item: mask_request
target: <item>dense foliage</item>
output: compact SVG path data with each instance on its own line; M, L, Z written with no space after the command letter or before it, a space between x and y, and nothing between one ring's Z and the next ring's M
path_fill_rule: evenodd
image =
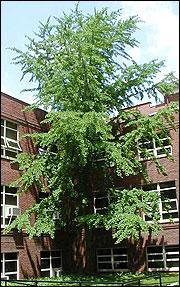
M173 115L177 108L174 104L161 110L152 117L146 116L135 110L124 110L124 107L130 107L135 99L142 100L145 96L157 98L158 89L169 95L178 83L172 73L159 83L154 80L163 66L163 61L152 60L151 62L141 65L135 62L127 52L128 47L133 48L139 44L133 36L140 20L136 15L122 21L120 10L109 13L107 9L95 11L93 15L83 15L77 6L73 12L60 18L54 18L54 23L50 23L50 17L45 24L40 24L39 30L34 39L28 37L29 43L25 52L12 48L18 55L14 60L15 64L21 64L23 76L30 75L30 81L35 83L36 87L28 90L34 90L36 95L36 107L42 107L48 111L44 123L50 126L49 131L25 135L32 138L35 145L44 149L44 153L34 154L20 153L16 159L19 164L20 176L12 185L18 187L19 193L27 192L29 187L36 185L41 192L47 192L49 196L28 209L9 226L4 230L7 232L16 226L20 230L25 226L27 233L31 236L47 233L53 237L57 223L62 229L72 229L86 224L90 229L102 224L108 230L113 228L115 240L119 242L130 237L138 239L142 232L157 231L160 227L158 223L159 215L157 194L145 192L140 188L118 190L114 185L110 170L114 170L117 177L122 178L126 176L142 174L147 182L148 178L143 163L138 157L138 143L146 138L155 139L162 145L161 137L167 134L165 123L174 128ZM104 185L104 190L112 199L106 214L93 214L92 203L92 182L93 174L100 174ZM165 173L164 169L156 158L152 158L160 172ZM145 222L142 216L143 212L152 219L152 222ZM55 211L59 211L59 219L53 222L52 218ZM30 219L32 214L36 215L35 224L31 224ZM143 155L152 157L148 152L142 148Z

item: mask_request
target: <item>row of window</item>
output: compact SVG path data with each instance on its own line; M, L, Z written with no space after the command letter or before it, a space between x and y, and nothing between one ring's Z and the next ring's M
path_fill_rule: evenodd
M147 270L152 271L179 271L179 246L174 245L172 246L147 246L146 250ZM101 248L97 249L96 253L97 263L97 271L101 272L124 271L128 271L128 251L126 247L122 248ZM62 254L61 250L56 250L52 251L41 251L41 276L46 277L59 276L62 270ZM18 266L18 254L14 252L15 253L1 253L1 276L7 276L11 279L18 279L18 273L19 275Z
M169 221L170 216L174 221L179 220L178 209L178 203L176 194L176 190L175 181L169 181L171 182L166 182L143 186L143 190L149 192L157 192L159 196L159 202L160 222L165 222ZM9 224L12 219L9 214L11 208L17 209L19 206L19 202L18 197L16 193L16 189L5 186L1 186L1 227L4 227ZM94 195L94 213L104 214L106 212L108 205L111 201L111 198L100 193L96 192ZM44 198L48 194L44 193L40 193L40 199ZM146 216L144 216L145 221L152 220ZM166 208L168 203L168 209Z
M169 181L171 182L166 182L153 184L145 186L142 187L144 191L151 192L157 192L159 196L159 204L160 222L165 222L169 220L169 218L171 218L175 220L179 220L178 209L178 203L176 194L176 190L175 181ZM94 195L94 213L104 214L106 211L108 206L111 202L111 197L109 197L99 192L95 192ZM143 218L147 221L151 219L146 217ZM168 205L168 210L167 207L167 203Z
M19 133L17 128L17 124L14 123L7 120L1 119L1 156L10 159L14 159L19 151L21 151L21 147L19 141ZM160 139L161 144L158 142L154 140L150 140L146 139L142 142L144 143L139 143L139 159L145 159L145 157L143 153L142 148L147 150L150 154L155 156L156 157L162 157L166 156L166 154L164 150L165 148L166 152L172 155L172 147L171 145L168 137Z

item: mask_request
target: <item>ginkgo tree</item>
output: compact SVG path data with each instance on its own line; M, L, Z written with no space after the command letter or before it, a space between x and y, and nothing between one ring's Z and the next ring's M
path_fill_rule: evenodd
M137 30L140 20L138 16L132 16L126 19L122 18L121 10L110 12L105 8L88 15L84 15L77 5L73 11L58 18L49 18L45 24L41 23L34 38L27 37L26 51L21 51L16 48L11 48L17 55L13 60L15 64L21 65L22 77L29 76L30 82L34 83L34 87L25 90L35 92L36 102L30 108L40 107L48 111L43 123L49 126L49 131L23 135L32 138L35 145L44 149L45 153L30 154L22 152L17 157L20 175L12 185L18 188L18 193L28 192L29 188L36 184L39 191L47 193L48 197L31 206L5 229L6 233L15 228L21 229L25 227L30 237L40 235L44 233L54 237L57 222L63 230L71 230L85 226L92 229L99 225L103 226L107 230L115 229L113 235L117 243L130 237L137 240L142 232L157 232L160 227L158 223L159 216L158 203L158 197L156 193L148 193L137 187L122 189L116 188L110 170L114 170L117 177L122 178L141 174L147 182L148 176L145 167L138 157L138 145L144 138L155 139L163 149L162 137L167 135L166 125L174 129L173 118L177 108L176 104L169 105L150 117L134 110L123 108L132 106L134 101L143 100L145 96L157 99L159 90L166 94L171 94L178 83L172 72L159 82L156 79L164 65L163 61L154 60L140 65L128 54L127 50L138 46L138 41L133 37L133 33ZM112 199L105 214L94 214L91 207L92 201L92 174L100 174L105 189ZM154 161L159 172L165 173L164 166L142 146L140 152L149 157ZM59 215L56 221L52 220L55 210ZM150 217L152 221L145 221L142 214ZM35 221L32 225L31 214L35 214ZM171 160L170 156L165 149L164 151Z

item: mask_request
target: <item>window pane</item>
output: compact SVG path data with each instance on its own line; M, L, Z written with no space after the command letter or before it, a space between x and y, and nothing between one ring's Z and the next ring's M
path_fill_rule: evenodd
M148 254L151 253L162 253L162 246L154 246L152 247L148 247L147 250Z
M117 262L119 263L115 262L114 265L114 269L128 269L128 267L127 262Z
M6 131L6 137L14 140L17 140L17 131L12 130L8 129Z
M101 208L109 206L108 205L108 198L106 197L102 198L96 198L95 201L95 207L97 208Z
M167 190L161 191L161 199L164 200L167 198L168 199L176 199L176 190L174 189L171 189Z
M1 138L1 145L5 146L5 142L3 138Z
M6 121L6 126L10 128L18 130L17 129L17 124L16 124L12 122Z
M17 253L5 253L5 260L14 260L12 259L16 260L17 258Z
M156 262L148 262L148 268L164 268L164 262L163 261L160 261Z
M125 255L120 255L114 256L114 261L127 261L127 255L123 254Z
M17 261L14 261L10 262L5 262L5 272L10 272L17 271Z
M173 245L175 246L165 246L165 251L168 252L178 252L179 254L179 246L177 245Z
M98 263L98 268L101 269L110 269L111 271L112 267L112 264L110 263Z
M98 255L111 255L111 249L98 249L97 252Z
M119 248L117 249L113 249L113 253L114 255L117 254L117 255L120 254L127 254L127 248Z
M146 191L151 191L155 190L156 192L157 188L157 185L156 184L153 184L149 185L143 186L143 190Z
M6 195L5 198L5 204L10 205L17 205L17 196Z
M163 214L163 219L177 218L178 218L178 212L173 212L171 213L167 213Z
M5 193L8 194L6 193L14 194L15 195L17 191L17 189L15 188L6 186L5 189Z
M4 136L4 127L1 126L1 136Z
M10 140L6 140L7 144L8 147L11 148L20 149L19 144L16 142L14 142Z
M159 259L163 259L163 254L156 254L158 255L152 254L154 255L148 255L148 260L154 260L152 259L158 260Z
M161 189L166 188L176 187L175 186L175 182L173 181L169 182L166 182L160 183L160 187Z
M1 119L1 125L4 125L4 121L5 120Z
M50 267L50 259L41 259L41 269L51 268Z
M59 258L56 258L52 259L52 267L55 268L60 268L61 266L61 259Z
M176 201L172 201L168 202L162 202L162 209L163 211L170 210L177 210L177 206Z
M41 271L41 276L44 277L50 277L50 271Z
M111 256L105 257L104 256L102 257L103 256L98 256L98 262L111 262Z
M3 194L1 192L1 205L3 202Z
M61 251L51 251L51 256L54 257L61 257Z
M49 258L50 256L50 252L48 251L41 251L41 258Z
M17 152L9 151L10 150L5 150L5 155L12 158L16 158Z
M167 261L166 263L168 268L173 267L179 267L179 260L175 261Z
M8 274L6 275L10 277L9 278L10 280L17 279L17 274Z

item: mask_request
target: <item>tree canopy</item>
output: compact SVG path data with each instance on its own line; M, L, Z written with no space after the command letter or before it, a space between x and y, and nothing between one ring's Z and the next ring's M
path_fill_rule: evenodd
M30 237L35 235L48 234L53 238L57 223L63 229L80 227L84 224L90 228L94 228L100 224L108 230L115 228L114 236L117 243L130 237L138 239L141 232L157 231L160 227L158 223L159 214L157 194L145 192L140 188L136 187L129 189L119 189L115 186L110 170L114 170L117 177L122 178L128 176L142 174L148 182L148 177L143 162L138 159L138 143L145 138L157 140L162 147L162 135L167 135L166 124L175 129L172 116L177 109L175 103L162 109L151 117L134 110L123 108L132 106L134 100L142 100L145 96L158 98L158 89L169 95L178 83L172 72L159 82L155 80L164 65L163 61L153 60L140 66L127 52L129 47L133 48L138 46L138 41L133 37L133 33L138 29L139 17L134 15L123 21L121 15L122 11L109 12L107 7L90 15L83 15L78 6L68 15L64 13L61 18L49 18L45 24L41 23L34 38L27 37L29 42L25 52L12 48L18 55L13 59L15 64L20 64L22 68L22 79L26 76L30 76L30 82L36 84L34 88L25 90L35 92L36 102L32 107L42 107L48 111L43 123L48 124L49 128L48 132L40 132L24 135L32 138L35 145L44 149L45 153L33 154L21 153L16 157L19 164L20 176L12 185L18 187L18 193L27 192L31 186L36 185L40 191L50 195L28 209L5 229L5 233L15 227L20 230L24 225ZM91 207L92 201L92 178L94 174L99 174L104 188L111 200L106 214L94 214ZM164 169L160 162L145 149L141 148L145 156L150 156L159 171L165 173ZM150 223L142 218L142 212L153 219ZM54 211L58 211L59 217L56 221L52 220ZM33 213L37 218L33 226L30 220Z

